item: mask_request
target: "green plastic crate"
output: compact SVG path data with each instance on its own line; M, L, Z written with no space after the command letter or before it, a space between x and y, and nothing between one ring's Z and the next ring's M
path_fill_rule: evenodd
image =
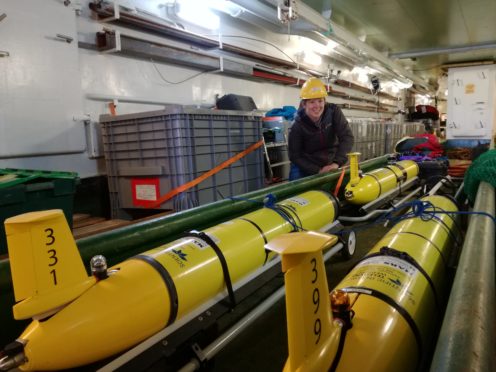
M37 170L17 169L0 169L0 256L7 254L7 246L5 232L4 222L7 218L27 212L54 209L62 209L69 224L72 228L73 202L76 186L79 181L78 174L73 172L58 172Z

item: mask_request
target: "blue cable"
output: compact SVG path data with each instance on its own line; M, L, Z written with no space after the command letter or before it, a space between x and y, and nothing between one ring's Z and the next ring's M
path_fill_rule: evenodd
M447 211L435 206L431 202L419 200L415 200L400 205L394 208L389 212L379 217L371 223L362 225L357 228L347 229L343 229L335 234L339 235L347 233L351 231L358 231L367 229L373 226L387 222L392 222L393 224L397 224L403 220L411 218L420 218L424 221L428 221L432 219L435 219L443 224L447 228L450 235L451 235L455 242L459 243L456 238L448 227L445 222L440 219L437 215L439 214L458 215L482 215L490 218L496 226L496 218L487 212L473 211ZM409 212L399 216L394 216L395 213L409 207L411 208ZM455 221L455 225L461 233L461 230Z
M471 211L446 211L441 208L437 207L430 202L419 200L414 200L402 204L394 208L384 215L379 217L371 223L348 229L343 229L334 233L336 235L343 235L352 231L355 232L367 229L376 225L388 222L392 222L394 225L406 219L413 218L420 218L424 221L428 221L434 219L443 224L455 242L460 243L449 227L436 214L461 215L482 215L490 218L496 226L496 218L487 212ZM263 203L253 200L245 198L234 197L228 198L232 200L240 200L247 201L261 205L274 211L292 226L294 231L306 231L303 227L296 224L292 219L281 207L276 204L277 199L275 195L271 194L267 194L263 199ZM406 208L410 208L409 212L398 216L394 216L395 213ZM453 219L456 227L461 232L460 228Z
M302 231L306 230L301 227L303 226L298 226L294 221L289 214L286 213L282 207L276 204L277 200L276 196L272 194L268 194L263 198L263 202L253 200L246 198L234 197L228 198L234 201L239 200L251 202L259 205L263 205L265 207L274 211L278 214L287 222L291 225L294 231Z

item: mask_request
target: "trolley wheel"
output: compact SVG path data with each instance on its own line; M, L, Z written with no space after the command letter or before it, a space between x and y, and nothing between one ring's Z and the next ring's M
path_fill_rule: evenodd
M341 236L341 241L344 245L342 249L341 248L342 257L346 259L350 259L354 254L356 250L356 235L354 231L350 231L345 233Z

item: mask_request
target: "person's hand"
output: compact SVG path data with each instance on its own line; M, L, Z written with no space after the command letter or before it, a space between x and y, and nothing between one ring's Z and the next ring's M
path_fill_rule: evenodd
M333 164L327 165L325 166L320 169L319 174L322 173L330 172L338 169L339 167L340 166L336 163L331 163Z

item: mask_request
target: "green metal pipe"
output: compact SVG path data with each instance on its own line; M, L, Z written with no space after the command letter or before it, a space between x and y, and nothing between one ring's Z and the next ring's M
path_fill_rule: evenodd
M327 174L312 176L291 182L266 188L237 196L236 200L226 199L170 215L128 226L87 238L80 239L77 243L85 262L98 253L112 257L116 254L120 256L123 252L132 251L134 255L136 247L140 251L173 240L186 231L193 229L202 229L262 207L264 198L271 193L279 200L313 189L318 189L334 186L341 172L336 172ZM388 160L385 156L362 163L361 167L366 171L377 168Z
M335 186L340 175L340 171L332 173L312 176L280 185L276 185L256 191L237 196L236 200L226 199L173 214L127 226L82 239L77 240L77 244L84 262L87 263L94 255L101 254L107 257L109 265L113 265L136 254L151 248L171 241L179 237L183 233L192 229L202 229L249 212L262 206L263 200L268 194L272 194L279 200L313 189L320 189L329 190ZM9 259L0 261L0 319L2 319L2 327L5 332L0 337L0 344L4 343L4 338L11 328L15 328L16 334L9 334L9 342L17 336L17 330L22 330L25 324L13 320L11 310L14 303L14 297L11 279ZM384 165L387 161L387 155L366 161L360 164L362 171L369 171ZM349 170L347 170L343 185L349 180ZM22 328L18 329L21 323Z
M495 339L494 325L495 321L495 223L485 215L471 215L470 220L445 315L432 362L430 371L437 372L495 371L495 355L494 351ZM473 210L487 213L495 217L495 190L489 183L481 182L477 194Z
M176 238L184 232L193 229L201 229L226 220L249 212L262 206L263 200L268 194L272 194L279 200L313 189L329 189L333 187L340 175L340 171L331 173L313 176L279 185L275 185L270 187L237 196L237 200L226 199L154 219L130 225L89 237L77 240L77 244L84 262L88 262L94 255L100 254L105 255L111 264L119 262L124 256L128 257L152 247L156 244L163 244ZM10 282L10 272L8 260L1 260L0 265L0 292L4 291ZM387 155L366 161L360 164L361 168L365 172L379 167L387 162ZM347 170L343 185L349 178L349 170ZM113 258L117 256L117 262Z

